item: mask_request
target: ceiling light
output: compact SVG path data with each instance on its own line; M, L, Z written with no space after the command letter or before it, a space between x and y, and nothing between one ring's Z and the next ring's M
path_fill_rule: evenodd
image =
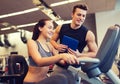
M2 28L0 30L2 31L6 30L15 29L26 27L35 25L37 22L33 22L35 23L24 24L15 26L13 25L8 27Z
M53 3L49 6L53 7L66 4L75 2L80 1L82 0L66 0L64 1L59 2L55 3Z
M21 28L31 26L35 25L37 22L33 22L35 23L24 24L20 25L17 25L17 28Z
M59 25L66 24L73 22L71 21L73 20L65 20L67 21L61 20L59 20L55 22Z
M3 28L0 29L0 30L4 31L5 30L15 29L14 30L18 28L14 25L11 26Z
M37 11L40 9L37 7L35 8L33 8L21 11L12 13L1 15L0 14L0 19L3 18L14 16L23 14L32 12Z
M1 28L1 31L8 30L12 29L10 28L12 27L4 27L6 28Z

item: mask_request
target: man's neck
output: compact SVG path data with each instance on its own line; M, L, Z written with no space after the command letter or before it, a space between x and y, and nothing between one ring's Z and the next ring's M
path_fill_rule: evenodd
M80 24L79 26L74 24L75 23L71 23L70 25L72 29L78 29L82 26Z

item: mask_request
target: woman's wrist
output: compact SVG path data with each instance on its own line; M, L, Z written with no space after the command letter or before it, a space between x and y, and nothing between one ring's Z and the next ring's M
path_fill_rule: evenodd
M63 58L62 54L58 54L59 60L62 60Z

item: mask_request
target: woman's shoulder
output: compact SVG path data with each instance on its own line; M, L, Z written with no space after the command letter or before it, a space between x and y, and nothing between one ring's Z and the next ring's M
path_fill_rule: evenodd
M28 43L34 43L36 42L32 39L28 39Z
M32 40L34 39L30 39L27 41L27 45L36 45L36 41Z

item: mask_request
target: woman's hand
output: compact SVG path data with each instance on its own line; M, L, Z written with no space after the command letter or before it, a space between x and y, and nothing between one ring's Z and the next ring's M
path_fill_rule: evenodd
M60 54L60 55L63 61L64 60L66 63L71 64L79 64L79 62L76 56L72 55L73 54L64 53L62 54Z

